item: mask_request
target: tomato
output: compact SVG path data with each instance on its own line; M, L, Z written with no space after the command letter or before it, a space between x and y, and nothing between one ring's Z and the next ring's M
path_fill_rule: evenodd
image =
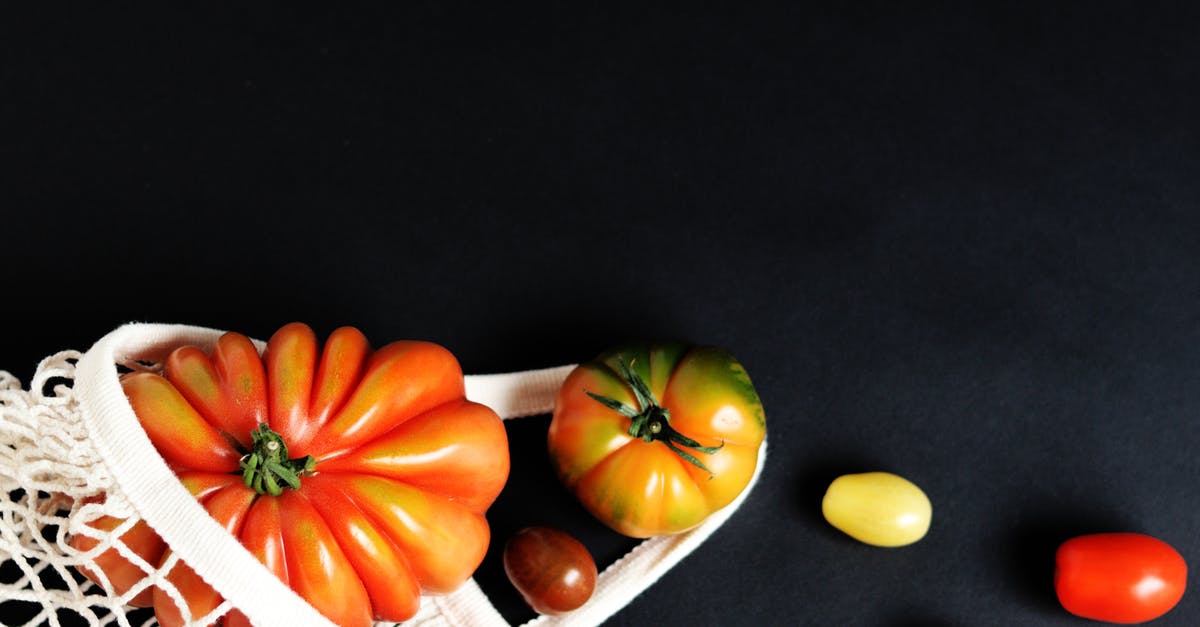
M508 540L503 551L504 569L510 581L534 610L542 614L557 615L579 608L592 596L597 576L597 570L594 560L582 543L563 531L546 527L529 527L519 531Z
M730 503L744 490L754 473L766 426L762 405L744 367L725 351L710 347L692 347L677 342L625 346L607 352L571 371L558 392L548 435L549 452L561 480L593 515L619 533L638 538L679 533L699 525L708 515Z
M1081 617L1115 623L1137 623L1151 620L1165 614L1179 602L1186 588L1187 566L1182 556L1168 544L1151 536L1134 533L1101 533L1074 537L1060 545L1056 555L1055 588L1059 601L1066 610Z
M865 544L886 547L896 547L910 544L922 539L930 527L932 508L929 499L921 489L906 479L887 472L869 472L841 476L834 480L828 488L822 502L822 514L831 525Z
M165 545L159 536L143 521L138 521L118 536L120 541L142 560L144 568L119 553L116 547L106 549L94 557L94 563L103 573L116 595L127 594L152 571L159 561L165 549ZM113 532L126 520L105 516L92 521L87 525L99 531ZM100 544L97 540L82 533L71 537L70 546L81 552L90 551ZM153 588L147 586L130 597L126 604L136 607L149 606L152 602ZM94 570L80 566L80 572L93 581L103 586L104 582Z
M272 335L262 356L249 338L233 332L220 337L210 354L193 345L176 349L166 358L162 375L138 371L122 377L122 386L150 441L208 512L269 569L334 623L366 627L376 621L404 621L416 614L421 592L449 593L468 579L483 559L490 537L484 513L501 491L509 473L507 439L501 419L490 408L465 400L462 371L451 353L432 343L400 340L373 351L360 331L347 327L334 331L322 347L309 326L293 322ZM175 561L165 577L181 595L193 619L221 605L220 596L166 548L136 536L130 548L153 566ZM123 557L105 554L95 563L119 591L145 574ZM181 608L165 586L152 593L157 619L166 627L185 623ZM236 609L222 620L226 626L249 624ZM91 525L103 529L115 522L103 519ZM78 540L80 550L88 550L90 539ZM135 525L125 536L143 529Z

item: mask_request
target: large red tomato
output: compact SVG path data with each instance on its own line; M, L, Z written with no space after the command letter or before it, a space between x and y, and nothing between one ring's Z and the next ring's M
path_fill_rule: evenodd
M743 366L722 349L670 343L621 347L610 351L572 371L558 392L548 436L549 451L560 477L594 516L619 532L635 538L678 533L699 525L708 515L730 503L746 488L755 470L766 427L761 402Z
M368 626L375 620L402 621L416 614L420 592L449 593L469 578L482 560L491 536L484 514L501 490L509 473L507 438L501 421L490 408L465 400L462 370L453 356L442 347L427 342L399 341L373 351L360 331L347 327L335 330L321 348L311 328L294 322L272 336L262 357L250 339L232 332L221 336L211 354L193 346L178 348L166 359L162 375L136 371L122 378L124 390L150 440L208 512L271 570L332 621L343 626ZM181 594L193 618L204 616L221 604L220 596L184 564L178 562L166 577ZM145 576L143 570L112 550L95 562L120 594ZM122 535L134 552L153 565L170 560L170 550L142 523ZM163 587L137 595L134 602L152 602L161 625L183 624L179 605ZM224 620L225 626L248 625L244 616L234 610ZM96 541L77 535L75 546L86 551ZM120 521L101 519L91 526L112 530Z
M1055 587L1059 600L1065 609L1078 616L1115 623L1139 623L1159 617L1174 607L1182 597L1186 587L1187 566L1181 555L1167 543L1150 536L1134 533L1100 533L1075 537L1061 544L1056 555Z

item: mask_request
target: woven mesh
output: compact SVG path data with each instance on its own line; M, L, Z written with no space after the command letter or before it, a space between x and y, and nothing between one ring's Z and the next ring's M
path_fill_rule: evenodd
M148 605L154 586L175 600L186 618L190 617L178 591L162 577L179 561L170 554L164 560L140 554L133 539L141 520L109 473L89 439L72 386L79 352L65 351L47 358L39 365L28 390L9 372L0 371L0 608L0 619L6 625L96 626L113 625L128 627L156 624L152 609L134 607ZM207 615L193 619L190 624L211 625L231 608L226 602ZM135 573L122 581L112 581L105 573L117 570ZM122 366L133 369L154 369L153 364L133 363ZM130 566L115 570L110 565L119 560Z

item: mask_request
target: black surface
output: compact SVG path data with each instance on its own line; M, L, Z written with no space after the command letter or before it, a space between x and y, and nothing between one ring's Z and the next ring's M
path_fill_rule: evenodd
M746 365L766 405L771 449L763 479L741 510L706 544L613 619L612 624L1015 625L1084 625L1058 608L1050 585L1055 545L1075 533L1135 530L1168 540L1193 562L1200 556L1200 461L1200 156L1196 12L1020 3L952 9L866 5L656 13L607 7L457 8L434 3L418 8L307 11L276 3L234 10L47 8L35 15L0 9L0 259L4 325L0 365L27 381L39 357L64 348L83 348L125 320L188 322L266 337L285 321L307 320L321 333L352 323L377 342L408 337L439 341L457 354L469 374L578 362L625 338L679 337L726 347ZM818 505L825 486L839 473L876 469L900 473L924 488L934 504L934 525L923 542L897 551L860 546L823 523ZM545 419L512 424L514 480L491 514L497 538L532 522L566 525L607 561L629 545L589 520L552 480L542 446ZM512 622L528 618L491 555L478 575ZM1193 591L1158 625L1200 625L1200 603Z

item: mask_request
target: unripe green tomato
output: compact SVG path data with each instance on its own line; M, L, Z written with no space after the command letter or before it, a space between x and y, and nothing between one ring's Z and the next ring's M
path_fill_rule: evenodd
M919 487L902 477L887 472L869 472L844 475L834 480L827 490L822 503L823 516L831 525L865 544L884 547L896 547L911 544L923 538L930 526L932 509L929 499Z

